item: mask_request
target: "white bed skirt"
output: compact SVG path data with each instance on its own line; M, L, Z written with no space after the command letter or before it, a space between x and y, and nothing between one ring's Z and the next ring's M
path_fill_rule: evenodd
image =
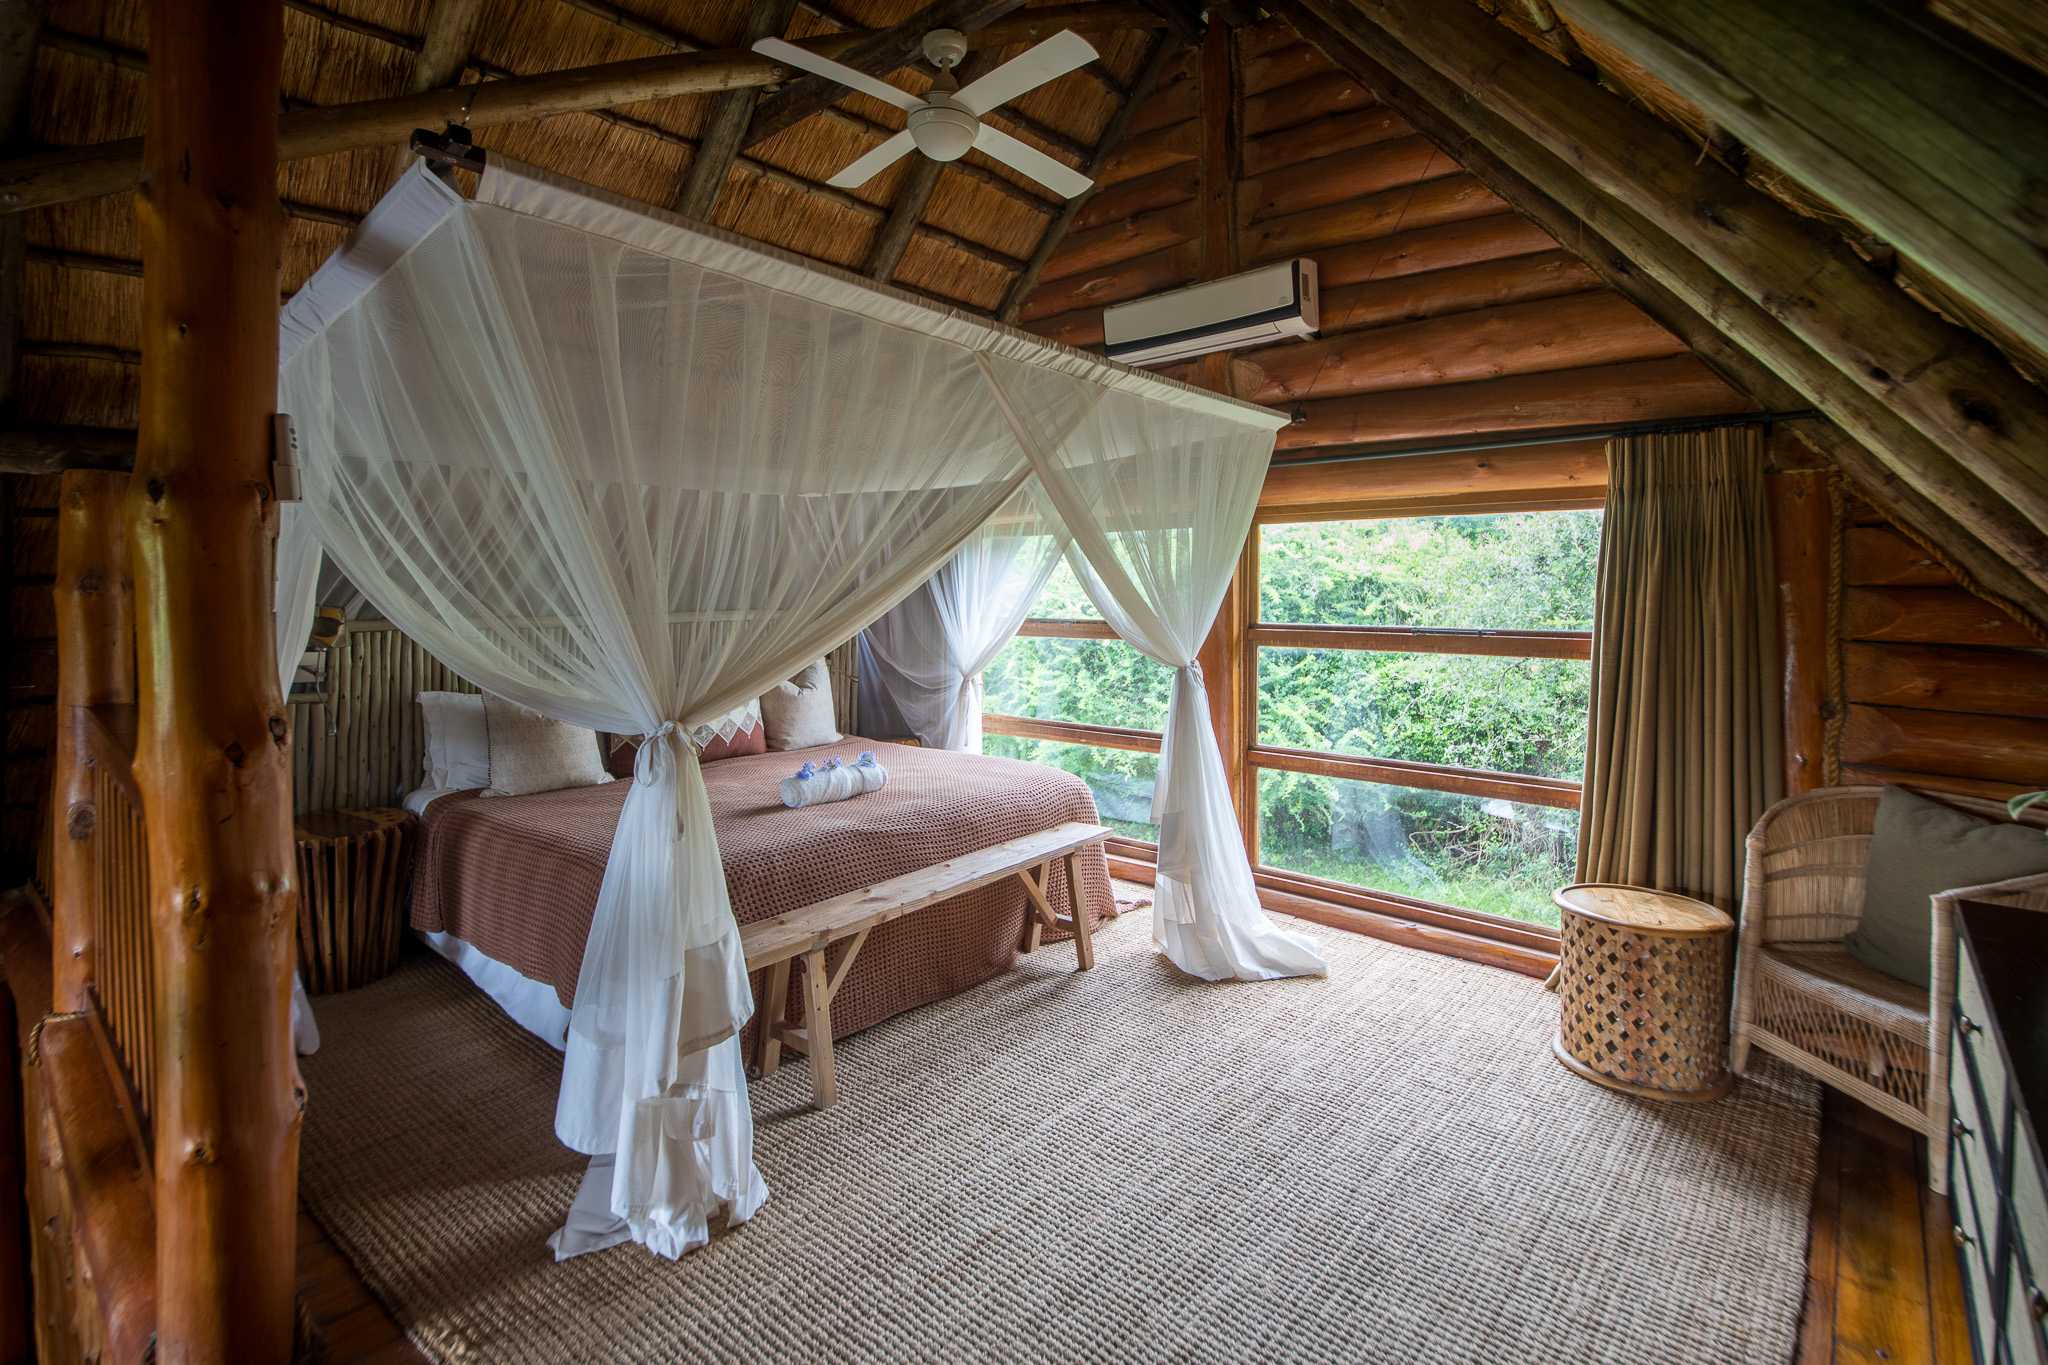
M511 966L493 958L470 943L445 932L420 932L419 936L428 946L456 966L515 1022L559 1051L565 1051L571 1012L560 1003L554 987L527 977Z

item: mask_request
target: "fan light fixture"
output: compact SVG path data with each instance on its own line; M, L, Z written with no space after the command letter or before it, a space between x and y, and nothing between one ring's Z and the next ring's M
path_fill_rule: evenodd
M974 148L1069 199L1092 189L1092 180L1046 154L982 121L992 110L1097 58L1095 48L1070 30L1055 35L962 88L953 73L967 51L967 37L955 29L936 29L924 35L923 53L937 70L930 93L922 100L868 74L777 38L759 40L753 50L782 64L796 67L900 108L906 115L906 128L853 162L827 182L838 189L860 186L913 150L939 161L955 161Z

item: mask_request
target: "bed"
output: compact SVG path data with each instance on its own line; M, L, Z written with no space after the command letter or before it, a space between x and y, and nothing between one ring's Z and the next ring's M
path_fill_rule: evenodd
M703 766L734 914L742 926L981 847L1073 820L1096 821L1094 799L1081 779L1042 764L849 738L827 747L730 758ZM450 793L425 802L411 911L411 924L523 1025L560 1047L612 837L628 781L523 796L480 800L474 792ZM983 982L1013 966L1025 920L1025 892L1013 878L874 931L833 1002L835 1032L841 1037ZM852 755L872 748L891 776L882 792L793 811L778 803L776 783L807 759ZM1098 844L1079 855L1080 905L1097 921L1111 906L1107 862ZM1074 904L1063 871L1054 870L1050 897L1063 914ZM791 999L790 1022L801 1023L801 1000Z

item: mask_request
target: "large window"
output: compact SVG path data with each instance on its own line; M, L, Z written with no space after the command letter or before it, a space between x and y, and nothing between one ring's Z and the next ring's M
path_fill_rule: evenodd
M1574 510L1260 525L1255 534L1256 621L1246 633L1247 696L1253 716L1246 759L1259 861L1270 868L1404 898L1554 926L1550 892L1573 879L1589 700L1590 638L1600 525L1598 511Z
M1080 776L1093 790L1102 821L1129 839L1152 842L1158 833L1149 816L1172 673L1119 640L1103 621L1064 562L1052 575L1020 634L997 657L984 676L984 753L1045 762Z

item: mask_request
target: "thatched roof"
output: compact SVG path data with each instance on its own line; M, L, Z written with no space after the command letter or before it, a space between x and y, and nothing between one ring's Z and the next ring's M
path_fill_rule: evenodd
M140 310L139 245L129 196L111 195L29 211L22 325L25 349L17 422L38 425L132 426L135 421L135 368ZM913 158L849 193L825 187L824 179L903 125L900 111L855 94L742 154L726 178L711 218L719 226L856 271L864 268ZM734 0L486 0L458 81L487 80L740 43L751 6ZM1007 168L975 154L943 170L892 278L895 283L971 309L992 313L1057 212L1057 198ZM35 61L27 139L42 146L80 145L138 136L144 129L148 40L146 6L138 0L71 0L51 6ZM696 95L490 128L490 148L664 207L676 199L718 95ZM342 104L408 93L434 0L286 0L285 108ZM1082 165L1134 81L1159 21L1141 19L1137 28L1090 34L1101 60L1023 97L994 119L1006 131L1071 165ZM385 189L400 164L392 148L377 147L287 163L279 179L289 218L281 287L295 290ZM790 37L889 27L919 7L914 0L810 0L797 8ZM890 79L914 92L929 82L908 67Z

